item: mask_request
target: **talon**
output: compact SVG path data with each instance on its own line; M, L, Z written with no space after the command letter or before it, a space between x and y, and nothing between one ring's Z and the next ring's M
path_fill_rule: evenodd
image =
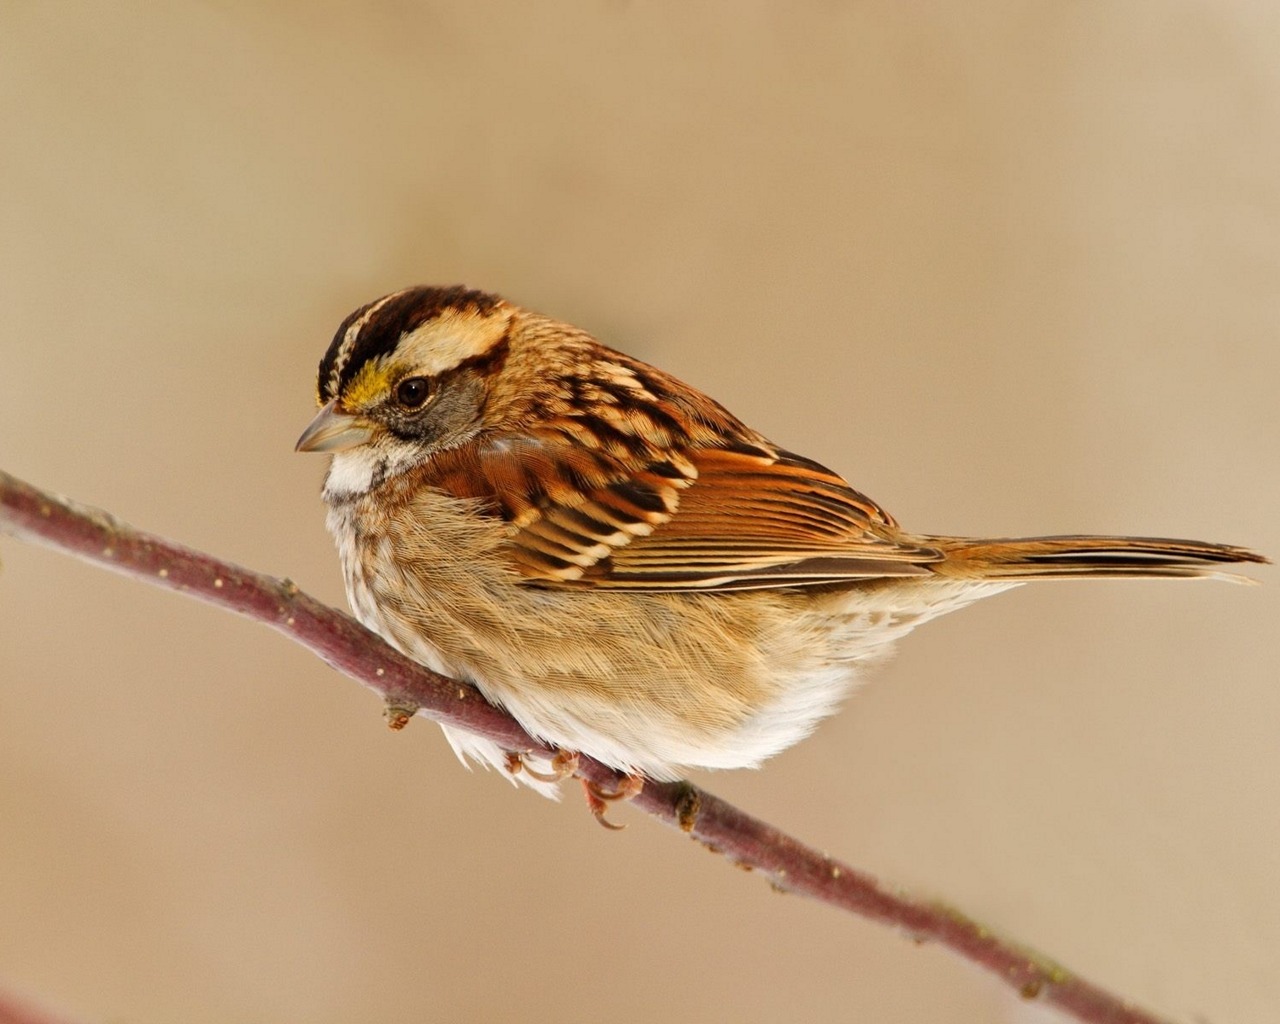
M506 751L504 757L504 769L511 775L518 775L525 767L523 757L519 752L513 751Z
M609 803L631 800L642 791L644 784L644 777L636 774L625 774L612 792L604 790L594 782L584 779L582 781L588 807L599 824L606 828L616 831L624 829L625 825L615 824L605 817Z
M547 783L557 783L576 774L579 766L579 754L575 752L558 751L554 756L550 764L551 771L547 773L536 771L525 764L524 769L529 776L539 781Z

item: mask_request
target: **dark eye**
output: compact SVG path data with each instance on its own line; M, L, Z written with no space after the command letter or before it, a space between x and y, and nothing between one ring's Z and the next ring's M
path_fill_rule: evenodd
M396 388L396 400L403 407L412 409L420 407L430 395L430 384L427 378L419 377L412 377L401 381Z

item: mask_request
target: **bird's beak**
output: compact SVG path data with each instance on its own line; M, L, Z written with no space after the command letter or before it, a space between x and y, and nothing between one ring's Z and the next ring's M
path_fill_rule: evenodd
M299 438L294 449L299 452L334 452L346 450L368 442L373 437L373 425L363 418L338 410L336 399L323 406Z

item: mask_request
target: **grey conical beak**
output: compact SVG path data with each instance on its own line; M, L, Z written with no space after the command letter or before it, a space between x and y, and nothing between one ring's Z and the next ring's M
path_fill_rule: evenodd
M299 452L334 452L346 450L368 442L373 437L373 425L363 418L338 410L336 399L323 406L299 438L294 449Z

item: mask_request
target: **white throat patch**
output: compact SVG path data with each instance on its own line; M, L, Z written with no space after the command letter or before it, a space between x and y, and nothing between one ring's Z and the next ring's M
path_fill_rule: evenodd
M362 446L334 454L323 486L323 497L328 500L356 497L366 493L371 489L376 478L385 471L384 460L368 446Z

